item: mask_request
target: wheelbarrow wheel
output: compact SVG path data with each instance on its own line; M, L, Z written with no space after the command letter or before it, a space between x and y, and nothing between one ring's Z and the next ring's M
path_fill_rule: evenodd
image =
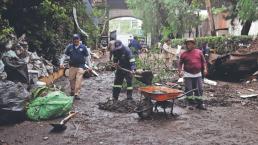
M150 117L153 112L153 104L150 99L145 98L142 102L138 104L138 105L135 109L135 111L141 119L145 119Z
M150 117L153 112L152 109L152 107L146 110L144 110L137 112L138 116L142 119L145 119Z

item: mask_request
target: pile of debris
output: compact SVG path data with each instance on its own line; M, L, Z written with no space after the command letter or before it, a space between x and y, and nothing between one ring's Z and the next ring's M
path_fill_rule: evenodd
M4 70L4 64L2 60L0 60L0 80L5 80L7 77L7 75L5 71Z
M0 125L5 124L11 124L23 121L27 119L35 121L52 119L58 117L63 116L69 112L72 108L73 102L73 97L68 96L57 88L53 87L54 88L44 87L38 87L33 90L31 95L26 88L22 83L16 83L9 81L0 81L0 120Z
M36 52L29 52L28 49L28 44L25 39L25 35L23 35L19 38L18 38L14 35L12 35L10 40L6 44L3 52L1 52L0 67L0 77L2 80L5 79L17 82L20 82L30 84L32 79L35 84L37 80L38 82L38 78L47 76L51 73L53 73L55 68L54 67L50 62L43 58L38 56Z
M210 54L209 60L208 62L209 72L209 76L213 78L226 79L233 80L231 81L245 79L252 75L252 74L258 70L258 64L257 60L258 56L258 38L256 38L248 48L240 49L234 52L222 55L214 54Z
M258 53L258 38L256 38L251 44L248 48L241 48L237 50L237 51L232 54L236 55L245 55L254 53Z
M15 83L10 81L0 81L0 115L0 124L19 122L24 120L25 118L25 109L26 103L29 99L30 98L30 94L26 89L26 88L23 84L19 83Z

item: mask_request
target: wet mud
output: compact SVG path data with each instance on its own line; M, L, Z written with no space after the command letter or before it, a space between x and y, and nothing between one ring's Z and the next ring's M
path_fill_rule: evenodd
M122 113L133 113L135 109L137 106L137 102L133 100L129 100L125 99L127 100L122 100L121 102L120 100L113 102L115 101L110 100L106 102L100 103L98 103L99 109L104 110L115 112Z
M110 72L102 72L98 78L94 77L84 80L81 92L81 100L76 100L73 107L75 111L79 111L78 115L67 123L67 128L64 132L58 133L51 133L52 126L49 124L59 122L62 118L46 121L35 122L29 121L25 121L21 123L6 126L0 126L0 143L7 143L10 145L72 145L76 144L81 145L169 145L167 144L179 145L254 145L258 143L258 127L257 123L258 103L258 99L241 99L237 94L238 90L243 91L250 88L254 89L257 88L258 83L246 85L235 83L231 83L219 82L219 85L215 87L205 86L205 96L204 98L208 105L208 111L202 111L197 109L191 110L180 106L180 100L176 101L173 113L178 114L172 117L169 113L170 109L166 109L169 118L165 117L161 107L157 114L156 111L150 119L140 119L137 113L132 112L135 103L127 104L125 92L121 93L119 100L115 110L107 101L112 95L112 86L114 77L114 73ZM56 83L57 86L62 86L65 92L69 94L69 82L67 78L63 78ZM136 105L140 98L138 92L134 92L134 98Z

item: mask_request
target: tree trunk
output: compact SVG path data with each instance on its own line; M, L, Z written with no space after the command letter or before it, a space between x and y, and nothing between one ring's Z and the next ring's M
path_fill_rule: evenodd
M195 33L196 31L195 36L195 37L199 37L199 28L198 23L195 27ZM197 18L199 21L200 17L200 12L198 11Z
M206 8L208 12L208 16L209 24L211 30L211 34L212 36L216 36L215 25L213 15L211 10L212 8L211 9L211 4L210 0L205 0Z
M196 34L195 32L195 37L199 37L199 27L197 25L195 28Z
M248 20L246 21L245 22L241 31L241 35L248 35L252 24L252 21Z

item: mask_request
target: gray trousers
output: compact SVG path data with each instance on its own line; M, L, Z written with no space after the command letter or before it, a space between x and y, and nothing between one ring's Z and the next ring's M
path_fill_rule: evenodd
M193 89L197 89L195 88L199 89L193 92L188 93L187 96L202 96L203 94L203 82L202 77L190 78L186 77L185 79L184 77L185 91L186 92L187 92Z

